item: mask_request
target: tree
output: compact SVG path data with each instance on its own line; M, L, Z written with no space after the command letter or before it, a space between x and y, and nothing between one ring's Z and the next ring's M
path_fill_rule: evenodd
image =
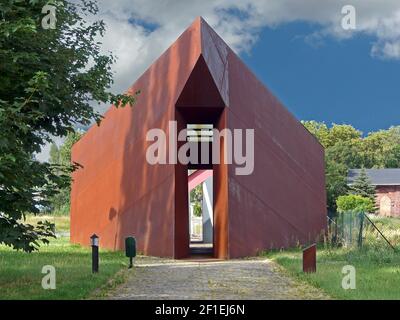
M353 126L345 124L337 125L339 124L333 124L329 131L329 143L327 147L331 147L340 142L351 142L349 141L357 140L361 138L362 134L359 130L355 129Z
M324 122L310 121L302 121L302 123L317 139L324 147L324 148L328 148L333 146L339 142L349 142L353 140L361 139L362 133L350 125L344 124L334 124L329 128Z
M326 184L327 204L328 210L332 212L336 212L336 200L339 196L347 194L348 190L347 183L347 169L345 165L336 162L327 158L325 163L326 163L325 169L326 171Z
M52 143L50 147L49 157L50 159L50 163L59 163L59 150L56 144L54 143Z
M367 168L396 168L400 167L400 126L392 127L387 130L380 130L376 132L371 132L364 140L364 151L366 155L367 162L365 164Z
M339 196L336 202L337 202L337 206L338 212L343 213L349 212L358 213L369 213L373 211L374 209L374 202L370 198L359 196L361 195L355 195L351 195Z
M203 193L202 184L200 184L198 185L190 191L190 202L193 203L193 212L194 216L199 217L201 217L202 213L202 209Z
M375 188L371 183L369 178L364 168L362 168L359 174L352 184L349 187L349 192L350 194L362 196L370 199L374 201L375 199Z
M330 144L329 133L330 133L329 129L325 123L312 120L310 121L302 121L302 123L309 132L314 135L319 142L324 146L324 148L328 147Z
M50 163L60 166L68 166L71 162L71 151L73 144L77 142L82 136L83 132L76 131L68 134L63 144L59 148L53 143L50 150ZM54 195L49 198L49 207L45 209L48 212L54 213L57 212L63 214L69 214L70 210L70 195L71 187L70 183L64 186L58 193Z
M361 168L396 168L400 167L400 126L392 127L387 130L380 130L376 132L371 132L364 139L361 132L350 125L343 125L333 124L330 128L324 122L310 121L302 121L303 125L314 135L325 148L326 178L326 187L328 208L331 212L336 210L336 200L339 196L348 194L347 181L347 177L348 169ZM366 195L373 200L372 192L372 188L365 183L363 187L366 193L359 192L360 195Z
M347 182L347 174L349 168L357 167L364 162L362 150L362 145L361 132L349 125L343 125L333 124L330 129L324 122L308 121L302 121L303 125L315 136L325 149L326 186L327 202L328 210L332 212L336 211L336 199L342 195L346 195L348 191Z
M105 27L104 21L95 21L91 18L98 12L96 2L91 0L78 0L71 2L64 0L8 0L0 3L0 128L0 231L0 242L17 249L28 251L36 250L41 242L48 243L48 236L53 236L53 226L46 221L35 227L24 223L25 213L37 214L41 207L48 207L48 199L70 184L70 173L77 168L77 164L61 165L37 161L33 155L40 150L45 143L51 142L52 138L65 136L78 125L86 126L93 121L100 123L102 116L92 108L92 101L110 103L117 106L132 105L138 93L112 94L109 90L112 83L111 65L115 60L114 56L101 54L99 38L104 35ZM55 6L57 22L55 29L43 29L41 25L43 5L50 3Z
M356 139L341 141L339 141L330 147L327 148L325 154L326 158L337 163L344 165L347 169L354 168L359 168L363 166L365 162L365 157L363 151L362 139Z

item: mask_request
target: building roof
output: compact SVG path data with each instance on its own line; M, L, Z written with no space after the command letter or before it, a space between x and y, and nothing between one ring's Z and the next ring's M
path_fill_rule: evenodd
M368 176L372 185L400 185L400 169L365 169L366 173ZM352 184L359 174L362 169L350 169L348 173L348 184Z

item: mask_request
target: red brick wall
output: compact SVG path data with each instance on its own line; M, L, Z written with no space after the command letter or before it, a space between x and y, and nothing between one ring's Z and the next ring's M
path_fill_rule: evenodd
M376 191L377 196L376 198L376 202L379 209L379 214L381 215L400 216L400 185L396 186L377 186ZM387 198L383 200L381 199L387 196L390 200L390 212L389 212L383 208L384 205L381 206L381 202L383 204Z

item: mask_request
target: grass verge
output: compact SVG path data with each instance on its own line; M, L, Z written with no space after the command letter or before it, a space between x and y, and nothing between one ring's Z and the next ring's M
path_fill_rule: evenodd
M377 248L363 248L362 250L341 248L339 249L331 249L319 248L317 251L317 272L314 274L304 274L302 271L302 254L300 249L295 249L283 251L270 252L265 255L282 266L289 275L294 277L324 291L333 298L340 299L400 299L400 253L387 248L375 249ZM342 273L342 268L347 265L351 265L355 267L356 273L356 289L350 289L346 290L342 288L342 279L346 275Z
M50 240L50 244L41 246L40 251L31 253L18 252L0 244L0 299L21 299L25 300L36 299L84 299L102 296L107 289L123 281L124 273L119 271L128 265L127 259L122 252L116 252L100 249L100 265L98 274L91 274L91 248L70 244L68 236ZM47 220L55 222L57 232L69 232L69 218L61 216L27 216L27 222L33 224L40 220ZM46 265L51 265L55 267L56 273L56 290L44 290L41 285L42 279L46 274L42 274L42 268Z

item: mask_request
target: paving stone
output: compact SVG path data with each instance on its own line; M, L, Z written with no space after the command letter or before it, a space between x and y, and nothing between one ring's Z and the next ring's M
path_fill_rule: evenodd
M136 259L134 268L129 271L128 280L108 294L107 299L154 299L158 300L179 299L231 299L235 300L246 299L329 299L329 297L316 288L297 282L280 272L275 264L271 260L258 258L221 261L209 261L205 262L174 260L140 256Z

